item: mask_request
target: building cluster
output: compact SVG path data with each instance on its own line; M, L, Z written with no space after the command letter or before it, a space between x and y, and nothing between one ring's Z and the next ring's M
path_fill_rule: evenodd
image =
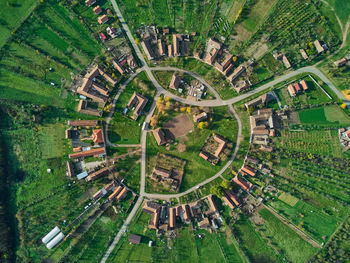
M299 83L296 82L289 85L287 89L291 97L294 97L303 92L306 92L308 90L308 86L305 80L301 80Z
M113 88L117 82L113 78L102 70L99 66L96 66L84 76L82 84L77 88L77 93L81 95L81 99L78 105L78 112L79 112L96 116L101 116L103 111L98 108L103 107L107 101L109 89L105 82L109 83ZM98 107L93 107L89 106L89 102L87 98L96 103L98 103Z
M225 75L230 82L232 82L245 72L246 72L246 66L242 65L239 66L234 69L233 62L233 55L223 51L222 44L218 41L211 38L208 41L205 54L203 60L205 62L208 64L213 65L224 75ZM236 88L236 92L240 92L250 87L249 79L240 83ZM200 59L200 55L197 53L193 55L199 59ZM252 65L252 62L250 62L249 65Z
M106 23L109 19L107 15L105 14L101 15L100 14L103 12L102 8L98 5L93 8L93 12L97 15L100 15L98 18L98 23L101 24L102 24ZM89 7L92 7L96 2L96 0L85 0L85 4Z
M89 172L85 171L82 165L84 158L89 157L104 157L105 155L104 133L102 128L98 128L98 120L69 120L68 123L69 128L65 131L66 139L69 139L73 148L73 153L69 154L69 159L66 163L67 172L66 173L69 178L72 178L76 176L78 180L85 179L87 182L95 180L109 173L108 168L104 167L100 167L90 168ZM93 145L85 143L86 140L91 141ZM88 130L92 132L90 136L87 132Z
M132 113L130 116L131 119L136 120L137 120L139 116L143 113L143 110L146 105L148 101L148 99L142 95L136 92L134 92L127 105L123 112L124 115L128 115L126 114L130 111L132 111Z
M188 99L199 100L204 96L206 95L206 88L201 82L197 80L193 80L190 85L185 82L181 79L181 77L174 73L172 76L171 81L168 88L178 91L179 93L183 93L185 89Z
M350 149L350 127L346 127L348 128L343 128L339 129L339 136L341 145L344 152Z
M212 195L210 195L202 199L190 203L174 206L176 207L170 207L151 201L146 201L143 207L143 211L151 215L151 217L148 223L148 228L157 230L157 234L161 234L179 227L183 224L188 224L192 222L197 222L199 228L218 229L221 224L220 215L216 204Z
M269 108L265 109L259 109L255 115L251 116L250 117L251 131L252 139L252 143L255 144L264 145L268 145L270 141L268 137L273 137L277 134L275 134L274 123L274 114L273 109Z
M159 167L156 166L153 170L152 172L151 179L152 180L159 183L162 183L164 187L169 188L170 188L175 191L179 188L180 184L180 181L177 175L177 174L172 168L168 170L169 169L166 169Z
M190 41L190 36L187 34L177 34L175 33L171 35L172 40L170 41L169 33L169 29L166 28L161 30L162 32L158 29L153 26L149 27L145 27L141 35L143 40L141 43L141 45L145 53L148 60L158 59L165 56L172 57L184 56L188 56L190 51L189 49Z
M209 137L204 144L201 149L199 155L200 157L214 165L218 163L220 159L220 155L224 150L227 145L228 141L220 135L214 134L215 135Z
M313 43L313 44L315 47L318 53L319 54L323 52L328 49L327 45L325 44L322 45L319 40L315 40ZM304 50L306 49L299 49L300 53L304 60L307 60L309 57L306 51Z

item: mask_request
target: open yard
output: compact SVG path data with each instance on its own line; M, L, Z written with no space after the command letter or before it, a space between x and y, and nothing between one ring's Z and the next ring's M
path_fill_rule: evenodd
M39 134L39 138L41 153L43 158L45 159L49 159L57 157L61 157L67 152L67 148L68 148L64 138L64 134L65 130L63 124L55 124L51 125L48 125L40 127Z
M201 147L208 136L214 131L221 135L233 143L233 148L236 141L237 131L237 125L236 121L228 111L228 107L218 107L214 109L213 120L207 129L200 130L199 128L195 127L193 132L181 137L179 141L177 140L168 147L162 146L158 146L152 134L148 134L147 145L147 152L148 162L153 162L149 160L154 159L158 152L161 152L170 154L186 160L187 162L185 169L185 173L180 191L183 191L214 175L224 164L227 160L223 160L215 167L200 157L199 154ZM177 144L181 143L184 144L187 150L180 152L178 149ZM151 166L148 166L148 173L151 173Z
M184 136L188 133L193 131L194 127L194 126L190 118L187 114L181 114L179 115L167 122L163 125L164 128L170 131L174 138L176 138Z

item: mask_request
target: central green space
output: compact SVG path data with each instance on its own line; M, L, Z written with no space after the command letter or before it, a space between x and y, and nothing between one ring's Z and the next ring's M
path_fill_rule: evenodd
M330 105L332 106L327 106L323 108L318 108L300 111L299 114L299 118L301 123L304 124L309 124L330 125L342 125L346 126L350 124L350 120L349 116L347 116L341 108L336 105Z

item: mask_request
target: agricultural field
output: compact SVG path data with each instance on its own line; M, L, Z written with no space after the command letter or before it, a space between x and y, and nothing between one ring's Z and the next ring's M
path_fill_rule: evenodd
M323 108L318 108L300 111L299 113L299 117L301 124L311 125L330 126L342 127L350 124L350 119L349 117L339 106L335 105L330 105L332 106L327 106Z
M152 134L149 134L147 140L147 151L148 163L153 163L152 159L154 159L158 152L170 154L183 159L187 161L184 175L180 191L181 192L191 187L204 180L205 178L213 176L224 164L227 160L221 160L219 164L215 166L212 165L200 157L199 154L202 145L209 135L214 131L221 135L233 143L233 148L236 141L237 127L237 123L228 111L228 107L217 107L212 110L214 110L213 119L208 128L202 130L197 127L195 127L194 131L180 138L168 147L162 146L158 146ZM177 145L184 144L186 150L179 152ZM151 171L151 167L149 164L148 170L149 174Z
M259 211L260 216L264 219L264 224L260 227L264 230L264 234L269 237L270 241L275 243L277 248L281 251L283 251L283 255L291 262L306 262L317 250L299 236L291 229L283 223L276 217L266 209L263 209Z
M336 131L326 130L299 131L291 131L281 130L281 136L280 147L286 149L298 151L307 153L318 154L329 156L341 157L341 150L339 140Z
M141 126L145 117L141 116L135 121L128 117L123 114L123 110L127 105L130 99L134 92L137 92L145 96L148 100L147 104L143 111L148 112L152 104L153 98L155 94L155 89L150 81L147 76L145 72L141 72L135 79L129 83L118 99L116 106L115 112L109 125L108 136L111 143L118 144L139 144L141 135Z

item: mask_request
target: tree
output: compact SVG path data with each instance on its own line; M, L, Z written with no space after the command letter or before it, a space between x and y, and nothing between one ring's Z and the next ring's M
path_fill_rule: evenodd
M210 193L217 196L217 197L221 198L224 194L224 192L221 186L219 185L215 185L210 188Z
M343 109L346 109L347 105L344 103L342 103L340 107Z
M187 107L186 110L187 113L191 113L191 107Z
M136 37L135 42L137 45L140 43L140 40L137 38Z
M153 127L157 126L158 122L158 116L153 116L150 121L150 126Z
M227 180L223 180L220 185L221 185L222 188L226 190L229 190L231 187L231 185L229 181Z
M165 102L169 102L170 100L170 98L166 96L165 95L164 100Z
M170 101L168 101L167 103L166 101L165 108L167 110L171 109L171 105L172 106Z
M202 129L206 129L209 125L208 122L199 122L198 127L198 128L202 130Z
M250 106L247 108L247 111L250 116L254 111L254 107Z
M186 112L187 108L185 107L181 107L180 110L182 112Z

